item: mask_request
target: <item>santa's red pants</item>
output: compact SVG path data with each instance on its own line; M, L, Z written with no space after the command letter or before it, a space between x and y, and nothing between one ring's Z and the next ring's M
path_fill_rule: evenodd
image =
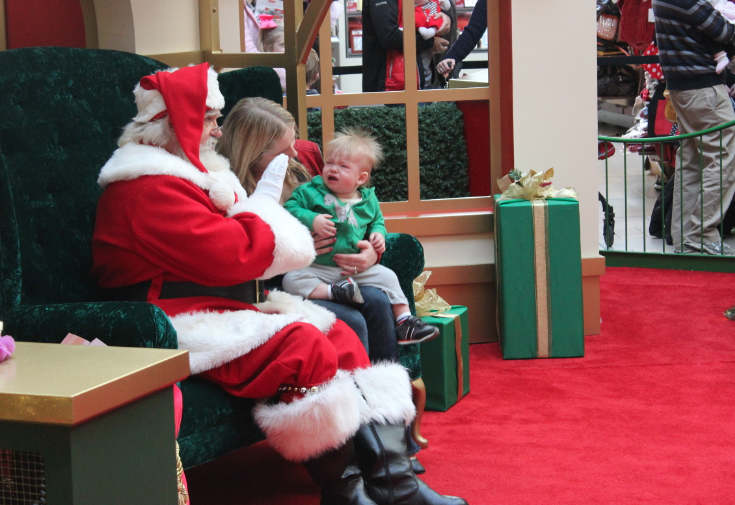
M300 387L307 387L319 385L328 381L334 377L338 369L349 370L370 367L370 361L362 344L354 332L343 321L337 320L327 335L309 323L295 323L287 326L257 348L219 367L203 372L200 376L218 384L233 396L252 398L266 398L276 395L279 385L294 385Z

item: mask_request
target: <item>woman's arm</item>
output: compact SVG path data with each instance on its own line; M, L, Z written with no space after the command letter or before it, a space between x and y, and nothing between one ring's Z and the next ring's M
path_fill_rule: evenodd
M452 59L456 61L463 61L476 46L487 28L487 4L486 0L478 0L472 13L468 25L454 44L446 54L443 61L447 59Z

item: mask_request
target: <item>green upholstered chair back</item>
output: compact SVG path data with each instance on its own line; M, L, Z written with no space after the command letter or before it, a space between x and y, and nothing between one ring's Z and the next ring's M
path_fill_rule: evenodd
M29 48L0 52L0 204L2 211L0 234L0 256L3 284L1 293L0 318L11 307L21 304L40 304L94 300L95 286L89 274L91 266L91 242L97 201L101 192L96 182L99 171L114 150L122 128L136 113L132 90L140 77L165 67L161 63L137 55L111 51L58 48Z
M95 285L89 274L91 267L91 244L96 206L101 190L96 182L100 169L117 147L116 143L123 127L136 113L132 90L141 77L167 67L162 63L142 56L116 51L45 47L20 49L0 52L0 279L0 321L10 308L18 305L89 301L95 300ZM272 69L256 67L223 74L219 80L229 108L240 98L247 96L262 96L282 102L279 79Z

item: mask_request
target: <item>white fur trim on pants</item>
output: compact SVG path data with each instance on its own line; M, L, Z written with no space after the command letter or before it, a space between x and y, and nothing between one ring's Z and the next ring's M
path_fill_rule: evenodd
M361 424L376 422L383 424L407 423L413 420L416 414L415 407L412 400L412 394L410 378L406 369L398 363L382 362L367 368L353 371L352 376L360 391L363 398L361 405Z
M298 462L306 461L345 444L356 432L361 425L360 408L362 397L349 374L339 370L336 377L313 393L307 393L304 398L289 403L261 404L254 409L254 418L265 434L269 444L287 460Z
M191 370L191 374L197 374L224 364L249 352L266 342L282 329L295 322L309 323L317 327L322 333L328 333L336 319L333 313L313 303L283 292L272 290L264 303L254 305L259 311L245 310L222 312L200 312L180 314L171 318L172 323L177 332L179 348L188 350Z
M340 370L334 379L322 386L314 393L307 393L303 399L296 400L291 403L259 404L254 411L255 420L263 431L272 447L288 460L302 462L341 446L356 433L361 425L371 422L386 424L409 423L415 416L415 408L412 402L410 380L406 369L396 363L382 363L368 368L355 370L351 373Z

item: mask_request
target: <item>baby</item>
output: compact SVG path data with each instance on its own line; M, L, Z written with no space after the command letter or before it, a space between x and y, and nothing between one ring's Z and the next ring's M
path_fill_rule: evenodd
M719 11L726 20L731 23L735 23L735 5L726 0L709 0L715 9ZM716 69L716 73L720 74L727 66L730 61L727 55L727 52L723 50L718 52L714 56L714 58L717 63Z
M441 13L442 9L447 12L451 7L449 0L415 0L415 22L417 30L422 37L427 40L435 36L442 23L442 18L436 18L436 14Z
M439 330L411 314L395 273L382 265L375 265L360 273L355 272L351 277L342 274L342 269L332 260L336 253L359 253L357 242L363 240L366 235L377 253L384 253L386 231L382 214L373 188L367 188L372 170L382 159L382 149L373 136L364 129L348 128L325 146L325 164L322 175L296 188L284 207L320 238L337 237L332 251L318 256L312 265L304 269L286 274L283 280L283 287L287 292L311 299L327 300L358 307L364 302L358 285L378 287L388 295L396 322L398 344L403 345L425 342L438 336Z

